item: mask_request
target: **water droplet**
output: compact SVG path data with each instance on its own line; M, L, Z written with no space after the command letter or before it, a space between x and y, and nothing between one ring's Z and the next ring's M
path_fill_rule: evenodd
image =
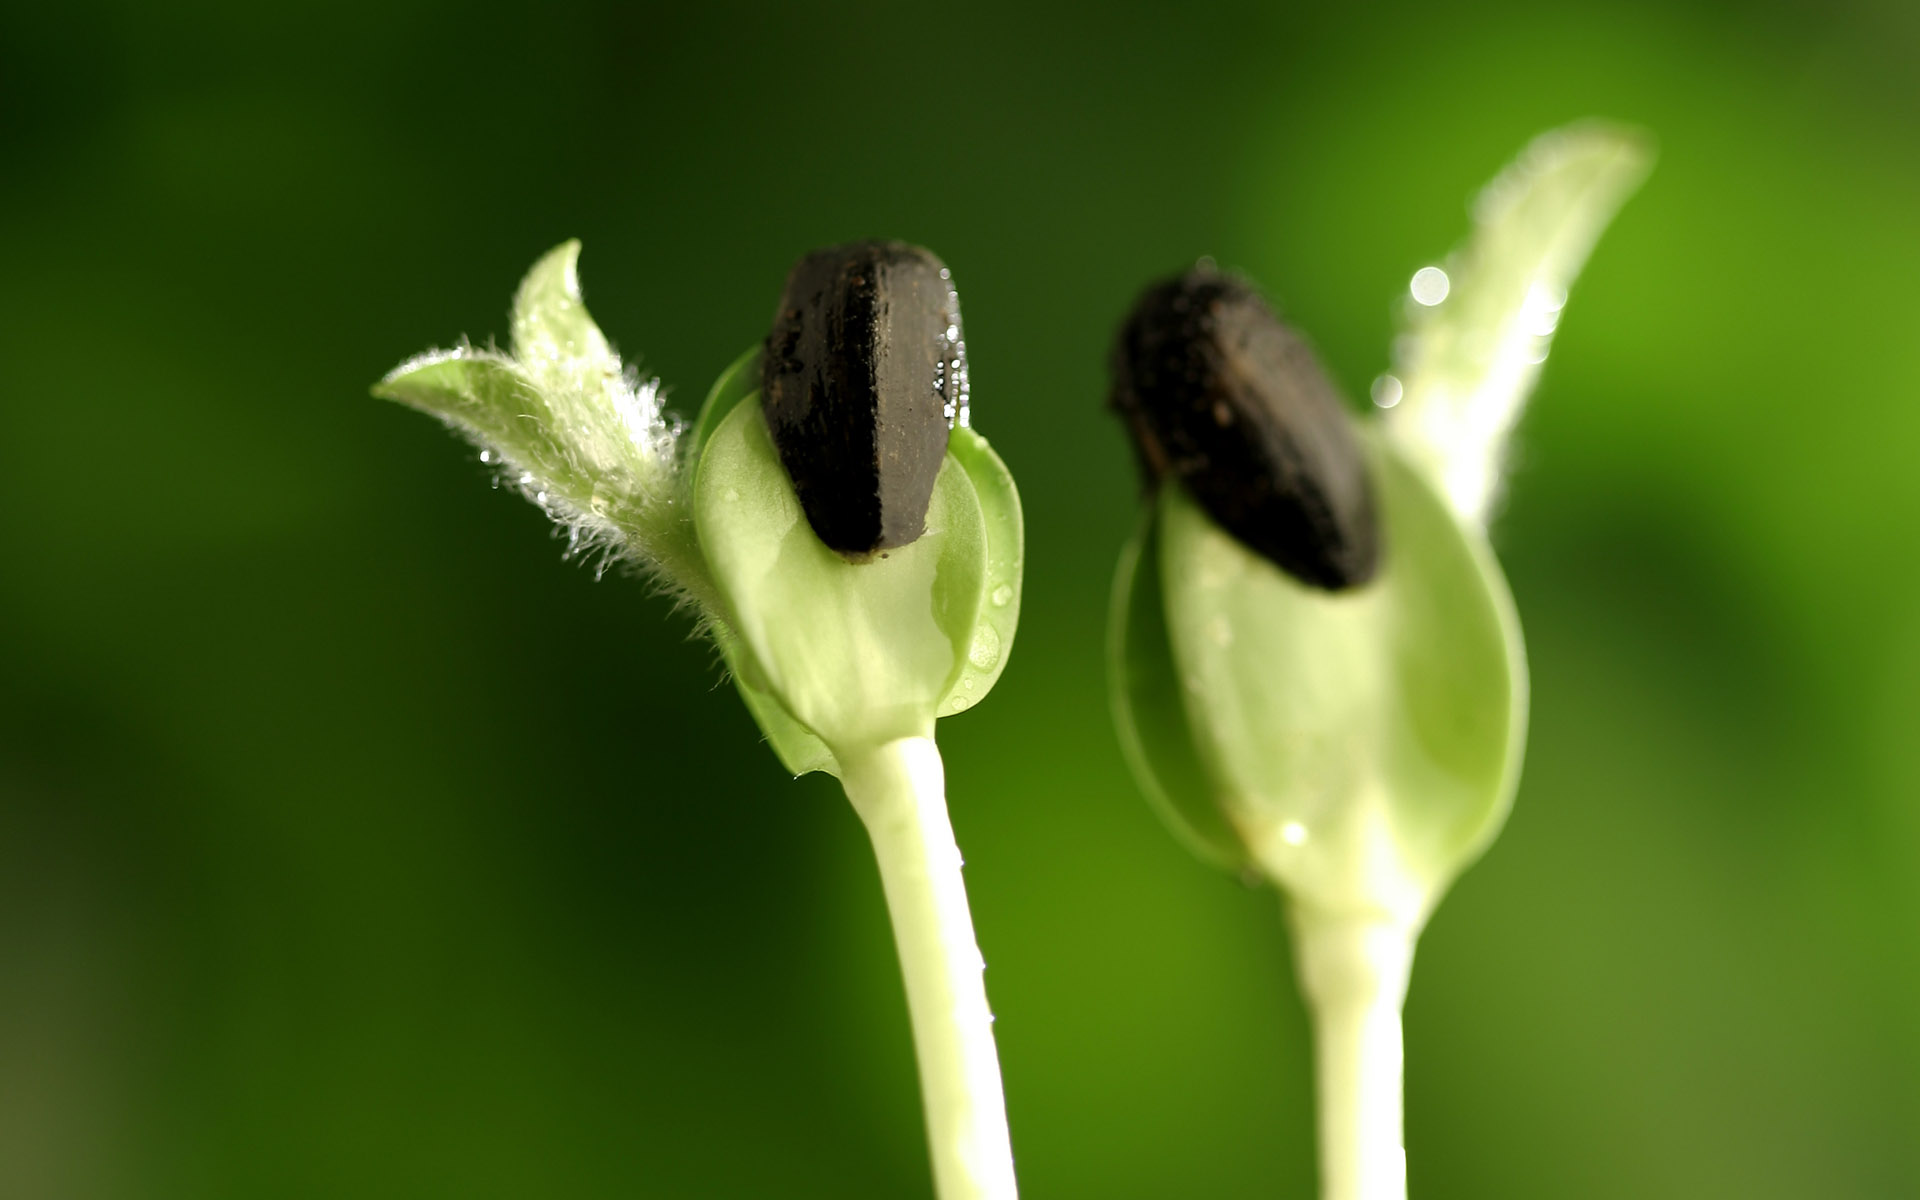
M976 629L968 654L968 660L975 668L983 671L991 669L999 660L1001 645L999 635L991 626L983 624Z
M965 697L955 697L952 703L952 707L955 712L963 710L968 706L969 700Z
M1422 306L1432 307L1442 303L1450 293L1451 283L1445 271L1436 266L1426 266L1417 271L1410 282L1410 291L1414 300Z
M1004 607L1010 602L1013 596L1013 589L1010 585L1003 583L994 588L990 595L991 603L997 607Z
M963 688L967 690L972 690L975 686L975 682L973 678L969 677L963 680Z
M723 494L723 498L728 502L737 502L740 498L739 492L733 488L727 488Z
M1375 379L1371 388L1371 396L1374 403L1382 409L1389 409L1394 407L1403 399L1404 389L1402 382L1393 374L1382 374Z

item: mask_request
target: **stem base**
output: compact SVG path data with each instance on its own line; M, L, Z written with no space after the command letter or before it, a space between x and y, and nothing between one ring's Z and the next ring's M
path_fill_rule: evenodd
M985 965L976 941L961 873L961 860L946 807L941 759L931 738L911 736L862 753L841 755L843 785L873 844L890 913L908 997L937 1192L941 1200L1012 1200L1017 1195L997 1052L982 974Z
M1297 905L1288 909L1300 982L1315 1027L1320 1163L1323 1200L1407 1200L1406 1165L1403 1132L1403 1047L1401 1017L1413 956L1415 932L1388 918L1335 916Z

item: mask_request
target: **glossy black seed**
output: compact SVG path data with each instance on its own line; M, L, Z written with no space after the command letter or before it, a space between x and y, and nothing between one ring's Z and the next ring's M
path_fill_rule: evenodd
M1148 287L1121 329L1112 357L1112 407L1126 420L1150 484L1171 474L1226 531L1303 582L1333 591L1371 580L1378 566L1380 538L1368 466L1348 412L1311 350L1248 285L1208 269L1201 269Z
M774 443L812 528L826 545L851 559L911 543L921 535L937 474L944 459L952 422L964 407L966 375L956 293L940 260L924 249L899 242L868 240L824 249L803 257L789 275L762 360L763 408Z

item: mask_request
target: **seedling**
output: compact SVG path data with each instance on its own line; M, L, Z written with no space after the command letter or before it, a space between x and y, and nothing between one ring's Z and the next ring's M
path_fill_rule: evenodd
M1120 738L1138 782L1179 836L1206 859L1274 884L1284 896L1302 988L1316 1029L1321 1181L1326 1200L1405 1200L1401 1013L1417 936L1449 884L1496 836L1511 805L1525 740L1527 677L1518 616L1483 529L1502 476L1505 442L1544 360L1570 285L1604 226L1646 173L1650 152L1634 133L1589 124L1543 135L1480 195L1472 238L1445 263L1414 275L1394 367L1373 386L1380 420L1355 418L1304 344L1246 284L1203 269L1149 288L1122 329L1114 354L1114 406L1131 429L1148 485L1146 515L1121 560L1112 603L1109 677Z
M945 1200L1000 1200L1016 1195L998 1060L934 733L936 718L965 710L992 690L1012 647L1020 604L1024 531L1017 491L1002 461L970 426L967 368L957 295L947 269L927 251L895 242L856 243L808 255L792 271L767 343L744 354L716 382L691 429L663 413L657 383L624 366L583 305L576 270L579 244L566 242L533 266L514 299L510 353L465 345L416 357L389 374L373 391L436 416L480 447L480 458L566 529L570 549L636 567L688 606L718 647L737 689L781 762L796 775L820 770L838 776L875 849L904 973L938 1194Z

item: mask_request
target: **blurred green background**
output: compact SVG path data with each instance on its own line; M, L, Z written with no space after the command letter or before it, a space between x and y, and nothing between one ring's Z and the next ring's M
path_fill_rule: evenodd
M1016 654L991 703L941 725L1026 1192L1033 1197L1306 1196L1313 1189L1309 1048L1276 902L1192 861L1158 825L1123 770L1102 690L1107 581L1136 506L1128 452L1103 408L1107 337L1141 284L1207 253L1263 282L1357 398L1385 363L1396 296L1465 232L1472 193L1540 129L1596 114L1652 129L1663 157L1576 287L1495 534L1528 630L1535 686L1533 744L1512 824L1429 927L1407 1007L1411 1183L1416 1197L1884 1197L1920 1195L1920 570L1913 557L1920 504L1920 12L1904 0L1291 5L526 5L341 2L0 6L0 1047L0 1197L923 1197L929 1192L905 1010L864 833L828 778L785 779L703 646L638 584L565 565L542 520L432 421L366 396L369 383L413 351L503 333L512 286L541 250L574 235L599 321L689 406L767 324L788 265L807 248L865 235L921 241L952 264L966 305L976 420L1019 476L1029 515L1028 601Z

